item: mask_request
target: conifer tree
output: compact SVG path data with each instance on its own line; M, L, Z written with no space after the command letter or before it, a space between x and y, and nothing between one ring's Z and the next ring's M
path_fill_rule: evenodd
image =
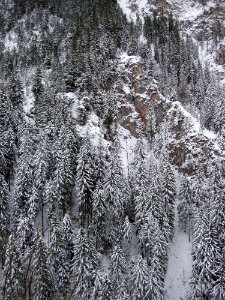
M45 243L42 237L38 237L36 244L36 250L34 255L33 268L33 276L34 280L33 285L34 286L33 293L33 299L38 300L45 299L51 295L53 295L53 284L51 268L47 260L47 248Z
M127 273L127 269L125 260L123 252L120 246L118 245L116 245L113 249L113 251L111 257L110 256L111 264L110 272L109 276L111 280L113 288L114 294L116 294L121 285L125 285Z
M14 126L13 125L12 106L11 102L8 98L5 92L1 91L0 92L0 132L1 144L0 148L1 158L0 169L1 167L1 172L4 176L6 180L10 187L10 182L13 165L14 156L15 138Z
M90 238L88 238L87 233L84 229L81 229L78 234L75 245L74 250L74 256L72 264L72 274L73 280L71 286L71 290L70 294L73 295L74 299L82 299L80 300L90 299L96 276L98 265L98 258L97 253L93 244Z
M189 294L188 299L201 299L205 297L209 297L213 286L215 283L215 271L219 265L218 257L219 259L219 247L218 238L216 232L214 232L212 224L207 211L200 209L197 215L197 221L194 228L196 228L193 243L193 266L191 284L191 290Z
M10 235L8 243L6 250L6 258L4 268L4 273L3 294L3 299L6 300L17 299L22 300L24 295L24 291L22 285L23 275L23 271L20 251L16 238L12 235Z
M13 112L13 122L15 127L15 131L18 132L19 126L21 126L21 125L23 121L23 103L24 95L23 91L22 84L19 79L17 74L12 74L14 75L10 78L9 95L9 99L12 104Z
M67 126L62 126L60 130L58 138L56 142L55 155L55 163L54 182L58 199L58 204L62 211L63 216L72 206L72 191L75 174L75 164L76 148L74 136Z
M112 151L109 163L106 170L106 175L103 183L104 195L105 200L107 207L107 227L106 225L107 230L108 238L113 240L120 235L120 225L123 219L124 215L125 190L125 182L123 172L119 155L119 147L117 141Z
M102 239L106 233L105 231L107 222L107 218L108 206L105 200L105 195L103 185L101 182L98 182L93 195L93 225L96 237L96 244L97 250L100 245Z
M162 178L161 185L161 196L163 200L164 206L164 211L167 215L171 233L171 238L173 234L173 228L175 213L174 208L176 192L175 182L175 178L167 157L162 163L161 168L162 172L161 174Z
M0 252L1 256L2 266L4 265L5 255L6 246L10 232L10 215L9 196L8 187L3 176L1 174L0 176L0 225L1 223L0 230Z
M178 208L179 222L181 227L184 231L189 233L189 237L190 235L191 227L192 227L191 223L192 213L193 197L193 193L191 188L191 184L188 178L184 178L182 182L180 193L180 202L178 206Z
M133 300L150 299L150 292L149 275L150 277L149 269L148 265L145 259L144 260L140 254L137 259L132 262L132 266L131 271L129 278L129 283L131 299Z
M90 222L92 218L93 203L93 195L92 195L94 187L93 176L94 170L93 168L92 151L90 142L87 136L82 146L78 155L77 163L76 186L77 193L77 197L79 208L81 224L83 226L89 226Z

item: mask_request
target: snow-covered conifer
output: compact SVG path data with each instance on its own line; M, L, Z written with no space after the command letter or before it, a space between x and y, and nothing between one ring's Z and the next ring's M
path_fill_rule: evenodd
M149 278L150 274L149 271L149 267L146 260L141 257L143 256L139 255L137 259L132 262L132 266L131 271L129 278L129 286L131 298L133 300L150 299L150 283Z

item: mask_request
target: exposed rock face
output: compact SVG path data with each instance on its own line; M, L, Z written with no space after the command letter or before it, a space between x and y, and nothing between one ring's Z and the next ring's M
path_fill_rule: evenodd
M202 58L204 60L211 60L213 70L216 70L221 79L225 78L225 24L225 1L211 0L148 0L143 7L143 2L139 0L130 0L128 6L127 15L129 19L133 19L137 21L143 20L146 14L151 15L155 11L166 14L171 12L180 22L180 27L185 37L188 34L195 38L201 45L201 49L204 54Z
M121 74L114 83L117 89L120 99L120 103L117 120L120 125L129 130L134 137L138 137L138 132L137 128L142 128L144 134L147 136L146 126L149 115L150 104L154 109L157 129L166 119L168 126L169 144L169 152L171 163L177 167L179 172L187 174L191 176L196 174L200 166L204 169L210 159L218 157L224 158L221 150L215 141L215 137L208 137L195 123L197 120L190 115L182 106L178 101L172 102L162 96L158 89L157 83L153 78L148 80L140 60L133 63L132 58L125 64Z

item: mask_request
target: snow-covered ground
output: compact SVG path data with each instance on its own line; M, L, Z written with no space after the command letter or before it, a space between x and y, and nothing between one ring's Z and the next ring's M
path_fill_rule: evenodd
M189 240L188 235L179 229L178 220L177 206L176 208L174 237L169 249L169 254L168 267L165 280L165 289L166 293L165 300L178 300L185 299L189 286L189 282L192 270L192 258L191 254L192 248L192 244Z
M132 0L134 1L126 0L117 0L118 3L122 9L128 20L136 22L138 18L143 19L143 18L145 14L147 12L145 11L150 9L150 5L148 4L148 0Z
M198 40L194 39L198 28L204 27L204 22L213 22L206 18L217 5L217 1L207 1L206 6L197 1L191 0L166 0L164 4L165 4L166 9L171 10L175 18L177 18L182 24L181 29L183 32L184 38L188 33L194 40L199 46L199 56L203 65L207 65L211 71L218 75L220 79L222 84L225 84L225 69L224 65L220 65L216 63L217 49L220 45L225 45L225 41L221 40L215 48L215 41L211 40L208 38L199 45ZM145 15L151 15L154 10L156 9L155 4L157 7L161 7L160 1L136 0L117 0L118 3L129 21L133 21L135 24L139 19L143 22ZM144 35L140 35L140 42L145 43ZM220 5L224 4L223 9L225 10L225 0L220 0ZM225 18L222 23L225 27Z
M218 136L216 133L205 128L202 128L199 120L195 117L189 112L185 109L179 101L174 101L172 104L172 106L169 111L170 112L174 111L172 110L180 111L185 118L186 116L189 127L189 135L192 136L200 134L204 136L213 142L214 148L218 150L221 150L218 142Z

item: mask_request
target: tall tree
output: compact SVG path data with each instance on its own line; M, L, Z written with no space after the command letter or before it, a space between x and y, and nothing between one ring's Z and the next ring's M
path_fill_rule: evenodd
M81 229L78 234L75 245L74 250L74 256L72 264L72 271L73 281L71 285L71 290L70 295L73 295L74 298L83 300L91 298L91 294L94 284L96 276L98 265L98 258L96 250L90 238L88 238L87 233L84 229Z

